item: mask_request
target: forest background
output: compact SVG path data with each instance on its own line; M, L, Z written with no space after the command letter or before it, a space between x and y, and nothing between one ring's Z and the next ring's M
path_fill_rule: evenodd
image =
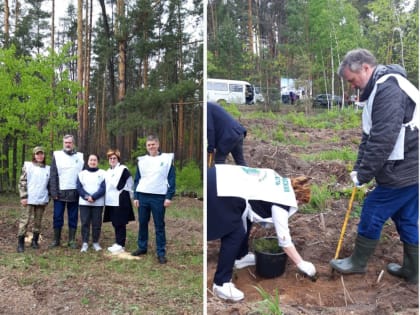
M406 69L409 80L417 86L419 82L418 61L419 54L418 1L396 0L319 0L315 1L301 0L290 1L284 0L271 1L265 0L209 0L207 7L207 77L246 80L261 88L267 105L275 104L280 98L281 78L292 78L296 87L304 87L309 97L324 93L343 96L349 96L356 93L335 74L339 65L346 52L359 47L369 49L381 64L400 64Z
M62 137L66 134L73 134L76 138L77 149L85 154L96 153L104 157L108 148L118 148L121 152L123 162L134 166L135 157L145 153L145 137L152 133L159 135L162 152L175 152L177 166L179 170L186 168L199 175L195 180L201 188L200 169L202 162L202 93L203 59L202 2L195 0L171 0L163 1L141 0L76 0L68 5L65 15L57 19L56 8L65 4L55 0L5 0L0 3L0 126L0 191L16 191L16 183L23 161L31 158L33 146L44 145L49 153L62 148ZM193 35L192 29L201 31Z
M22 161L30 155L30 148L42 144L51 152L61 147L62 134L75 133L79 152L95 152L103 157L108 147L119 148L125 162L133 163L135 156L144 153L144 138L152 131L160 136L162 150L175 152L179 169L192 165L194 169L202 165L203 56L206 56L207 76L247 80L261 87L266 99L265 106L272 106L279 98L281 77L293 78L297 85L308 85L308 96L327 93L345 96L355 93L335 73L340 60L348 50L358 47L370 49L382 64L398 63L406 68L409 80L418 86L418 1L396 0L323 0L317 1L211 0L207 2L172 0L163 1L141 0L78 0L76 5L70 4L57 26L55 22L55 5L63 5L53 0L5 0L0 5L0 32L1 48L0 135L0 191L14 191ZM203 54L203 37L193 38L190 30L202 28L204 4L206 6L207 50ZM93 19L93 11L100 13Z

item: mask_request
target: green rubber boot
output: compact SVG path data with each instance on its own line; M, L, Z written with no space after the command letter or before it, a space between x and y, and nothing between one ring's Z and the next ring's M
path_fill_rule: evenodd
M24 235L22 236L18 236L18 241L17 252L20 253L24 252L24 243L25 237Z
M360 235L357 235L353 252L352 256L342 259L332 259L330 262L331 267L336 270L343 274L352 274L365 273L367 268L367 263L370 257L373 253L378 242L378 240L372 240L364 237Z
M404 243L404 249L403 264L401 267L399 264L393 263L388 264L387 271L392 275L401 278L405 279L408 283L413 284L418 284L418 263L419 249L418 245Z
M60 246L61 236L61 228L57 228L55 229L54 230L54 238L52 242L49 246L49 248L53 248L58 247Z
M75 239L76 233L76 229L69 228L69 234L68 243L68 247L73 248L71 249L76 249L77 247L76 241Z
M32 237L31 247L34 249L39 249L39 243L38 245L39 238L39 234L40 236L39 232L35 232L34 234L33 232L33 239Z

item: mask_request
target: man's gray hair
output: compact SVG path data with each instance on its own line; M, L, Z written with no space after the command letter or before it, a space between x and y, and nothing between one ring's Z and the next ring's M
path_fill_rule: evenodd
M376 59L373 54L369 50L359 48L354 50L349 51L345 56L338 69L337 74L341 77L343 77L343 72L347 66L351 72L359 72L362 68L362 64L367 64L373 67L376 67L377 63Z
M74 136L69 134L63 136L63 141L67 139L71 138L74 143Z

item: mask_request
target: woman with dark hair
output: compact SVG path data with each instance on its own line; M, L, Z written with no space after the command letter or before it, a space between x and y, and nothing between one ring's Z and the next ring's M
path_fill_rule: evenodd
M131 200L133 181L131 174L127 167L120 163L120 150L108 150L107 155L110 166L105 175L106 194L105 195L105 205L104 222L111 222L115 232L115 243L110 247L108 247L108 251L114 254L125 252L126 232L126 226L129 221L134 221L135 219Z
M102 215L105 199L105 171L98 168L99 157L95 154L90 154L87 162L87 166L83 171L78 174L77 184L77 188L79 195L79 205L81 225L82 245L81 252L86 252L88 248L90 229L92 226L92 245L95 251L99 251L102 249L99 243L99 239L101 231L102 219Z
M25 161L23 167L19 183L20 201L22 206L21 215L19 220L18 243L17 252L22 253L24 250L24 242L28 224L32 216L34 217L33 236L31 246L35 249L39 248L38 242L41 228L43 215L45 208L49 201L48 186L50 175L50 166L47 166L45 160L45 150L41 147L38 146L33 149L32 161Z

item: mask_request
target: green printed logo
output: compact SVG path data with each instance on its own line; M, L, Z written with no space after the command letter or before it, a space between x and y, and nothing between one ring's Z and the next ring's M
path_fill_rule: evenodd
M288 179L287 178L283 178L283 188L285 192L290 192L290 188Z

